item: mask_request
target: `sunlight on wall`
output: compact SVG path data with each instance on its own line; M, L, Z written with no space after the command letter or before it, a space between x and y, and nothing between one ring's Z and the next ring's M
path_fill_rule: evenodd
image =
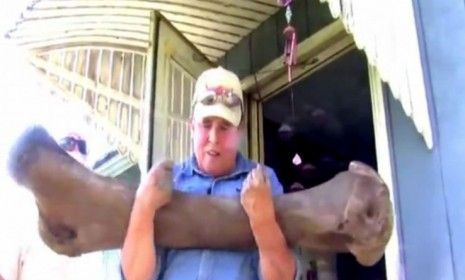
M5 188L9 188L14 184L7 173L6 168L6 162L10 148L19 135L30 125L42 125L56 139L63 137L67 133L73 131L81 134L88 142L90 162L95 162L95 158L101 156L102 152L109 151L105 140L87 126L84 122L79 110L71 105L51 95L46 88L41 87L38 82L38 76L34 69L27 63L24 56L25 52L3 37L5 31L14 27L14 22L18 19L21 12L29 1L19 0L3 3L0 13L0 120L0 197L11 195L9 191L3 192ZM0 203L0 212L4 212L5 203ZM10 203L12 207L15 203Z
M32 231L37 231L37 212L33 197L26 189L17 186L9 176L6 169L6 162L11 146L20 134L28 127L34 125L42 125L56 140L71 131L80 133L89 143L90 160L92 160L92 151L104 151L108 149L105 141L85 124L79 110L68 103L64 102L53 96L44 88L39 85L35 71L24 60L21 50L8 41L0 37L0 97L0 221L3 226L0 230L0 270L6 274L6 280L15 275L17 271L8 271L16 268L14 256L19 256L20 245L25 243L26 238L30 238ZM66 276L67 279L103 279L100 255L92 255L94 266L90 266L89 257L79 262L73 260L73 266L64 265L63 269L75 269L79 270ZM57 263L67 262L68 258L58 258ZM40 262L36 266L41 266ZM57 269L61 267L57 265Z

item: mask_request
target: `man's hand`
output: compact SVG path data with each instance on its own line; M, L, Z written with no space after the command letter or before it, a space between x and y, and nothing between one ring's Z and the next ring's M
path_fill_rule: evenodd
M142 180L137 190L136 195L136 200L140 202L147 209L152 209L154 212L171 201L173 185L172 179L172 175L173 161L163 161L155 166L151 168L144 178Z
M271 188L265 169L262 165L259 165L250 172L244 181L241 196L241 203L245 211L249 218L249 222L257 245L260 258L260 274L267 280L292 280L296 272L296 265L294 259L290 250L287 246L283 233L276 220Z
M151 279L157 267L156 250L154 242L154 222L157 210L171 201L172 193L172 173L173 163L170 161L164 161L150 169L146 176L142 180L137 190L136 195L131 214L127 231L122 250L122 270L126 280L142 280Z
M251 224L257 223L261 223L275 220L274 208L270 183L267 177L265 169L262 165L259 165L250 172L244 181L241 193L241 203L249 218Z

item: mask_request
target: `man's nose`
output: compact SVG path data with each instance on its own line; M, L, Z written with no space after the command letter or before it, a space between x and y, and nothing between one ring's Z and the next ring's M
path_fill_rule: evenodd
M218 129L216 127L212 127L209 131L209 141L212 143L217 143L218 141Z

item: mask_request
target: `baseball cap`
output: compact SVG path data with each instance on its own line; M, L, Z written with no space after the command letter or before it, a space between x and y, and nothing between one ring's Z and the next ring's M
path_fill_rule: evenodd
M239 79L236 74L219 66L219 67L208 69L201 74L196 82L193 99L193 113L192 115L194 119L201 120L207 117L219 117L226 120L236 127L239 126L242 117L243 99L243 94L240 80ZM218 93L215 89L219 88L231 94L241 102L238 106L225 104L224 102L215 102L207 104L201 101L212 95L212 90Z

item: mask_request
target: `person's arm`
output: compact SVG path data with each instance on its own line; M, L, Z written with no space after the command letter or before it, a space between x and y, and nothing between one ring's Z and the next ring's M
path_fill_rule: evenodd
M20 274L20 255L19 250L10 250L9 246L3 246L3 242L0 246L1 250L0 255L0 280L17 280Z
M146 177L141 183L137 191L131 213L128 227L122 250L122 269L125 279L130 280L147 280L152 278L156 270L157 266L156 250L154 242L154 222L156 219L157 210L169 202L171 198L171 175L172 163L166 162L150 170Z
M296 265L294 257L291 250L287 245L284 235L276 220L272 196L272 188L263 166L259 166L250 172L243 185L241 196L241 202L249 218L250 225L258 248L260 273L265 280L293 280L296 273Z
M0 276L7 280L15 280L20 279L21 273L23 268L22 263L24 261L29 262L28 253L31 250L33 242L37 239L38 231L37 224L38 215L35 200L33 196L22 189L15 189L9 186L1 186L0 187L0 223L1 227L0 236ZM17 206L21 204L21 209L19 212Z

